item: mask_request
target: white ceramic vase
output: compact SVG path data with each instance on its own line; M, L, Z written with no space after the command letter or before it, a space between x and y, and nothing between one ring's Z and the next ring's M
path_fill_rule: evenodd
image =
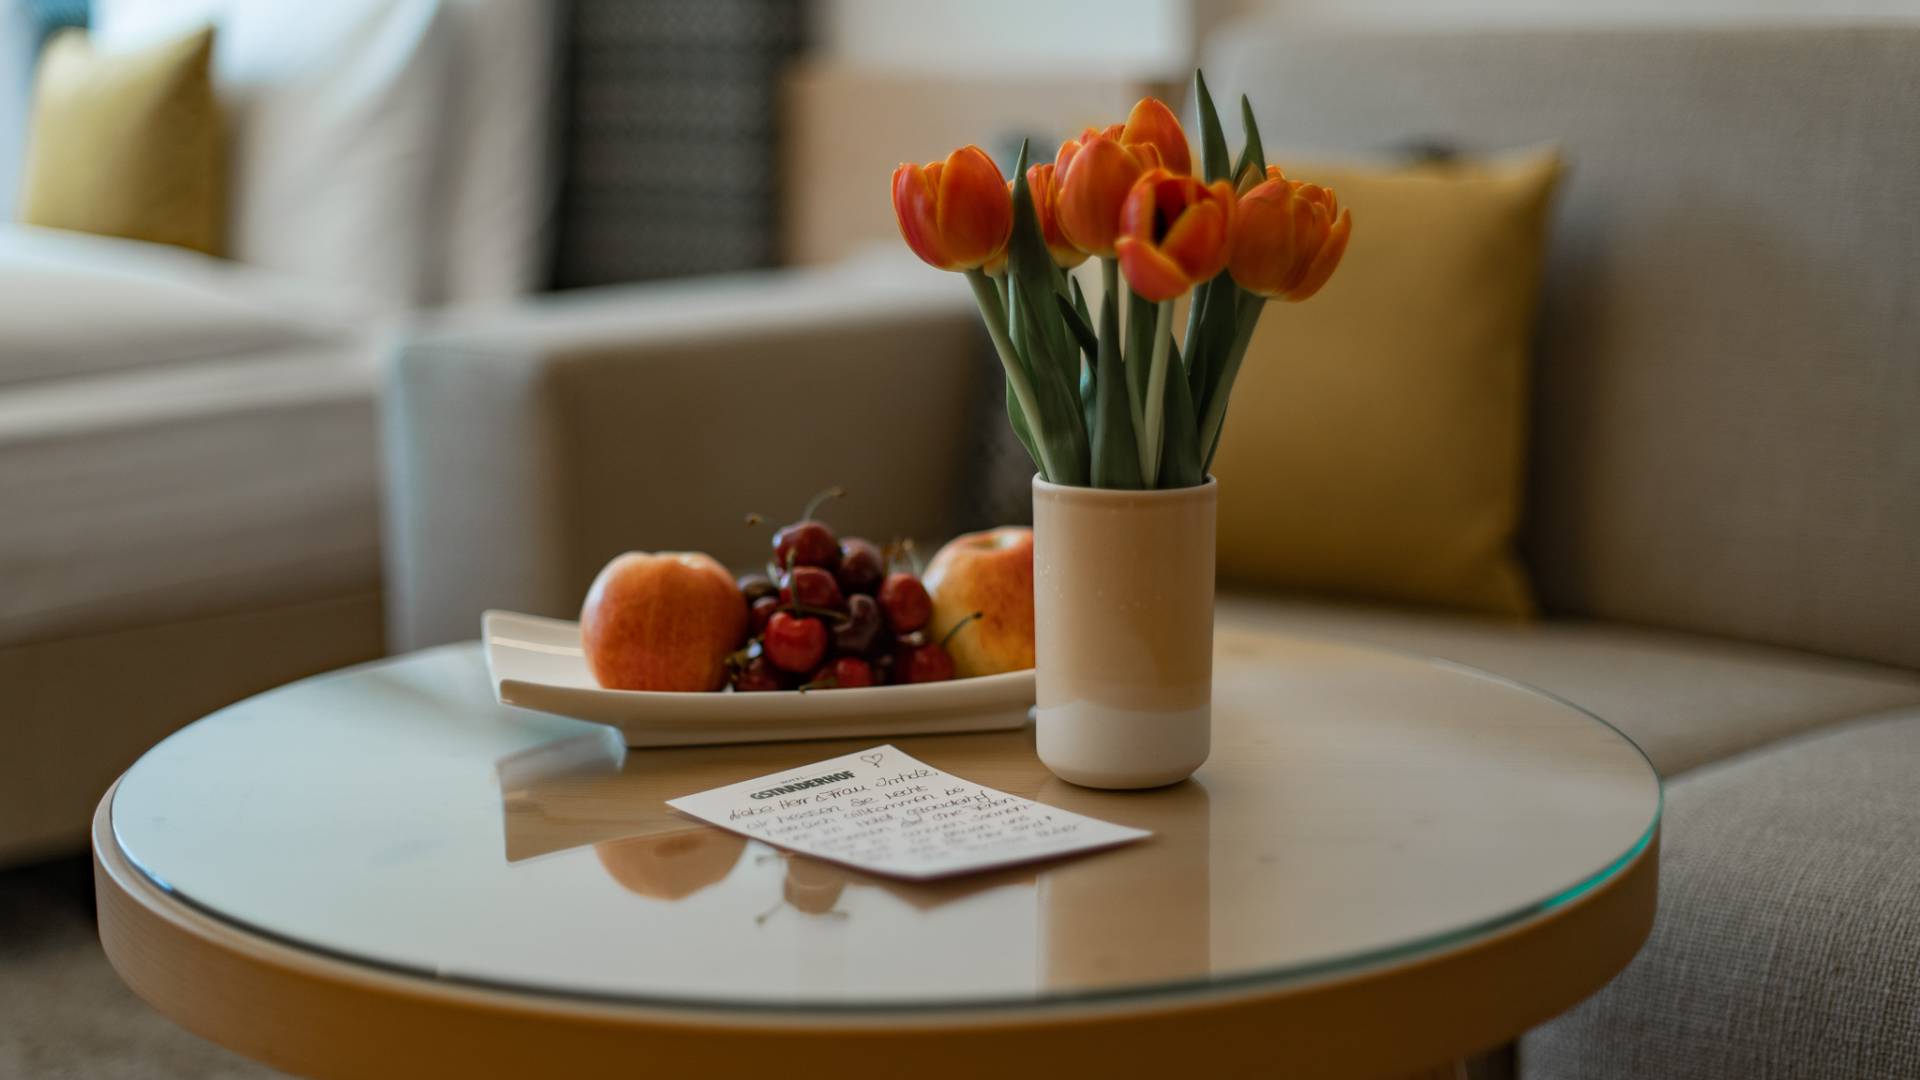
M1182 489L1133 491L1055 485L1036 477L1033 483L1038 756L1057 777L1082 786L1113 789L1158 787L1185 779L1207 759L1210 745L1210 706L1215 557L1216 481Z

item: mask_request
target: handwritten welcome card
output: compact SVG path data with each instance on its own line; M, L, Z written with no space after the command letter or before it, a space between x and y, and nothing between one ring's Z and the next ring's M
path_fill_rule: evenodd
M948 876L1114 846L1150 836L1149 832L1099 821L1000 792L935 769L889 745L671 800L667 804L692 816L783 848L884 875L919 880Z

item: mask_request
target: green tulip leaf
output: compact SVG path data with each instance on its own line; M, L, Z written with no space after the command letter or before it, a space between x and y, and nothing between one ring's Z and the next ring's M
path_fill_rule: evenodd
M1078 279L1069 275L1073 303L1075 311L1082 323L1088 326L1092 326L1094 322L1084 292L1081 287Z
M1096 419L1092 427L1092 480L1095 487L1133 489L1143 488L1138 448L1126 386L1120 338L1118 300L1110 291L1101 314L1096 356L1094 414Z
M1010 425L1037 468L1045 476L1045 470L1027 420L1019 404L1011 383L1005 383L1005 406Z
M1254 184L1264 179L1266 168L1264 150L1250 101L1244 93L1241 98L1241 108L1245 143L1240 157L1233 171L1234 180L1237 187L1246 182L1250 167Z
M1197 413L1200 418L1199 441L1203 448L1200 468L1203 474L1210 469L1219 445L1231 392L1259 319L1266 306L1264 298L1236 288L1233 334L1220 357L1220 369L1214 378L1209 400L1200 404Z
M1078 347L1089 357L1097 357L1098 349L1097 337L1092 327L1084 321L1075 307L1064 298L1056 296L1056 301Z
M1209 182L1231 178L1231 163L1223 130L1213 101L1201 71L1195 70L1195 90L1201 134L1201 141L1205 180Z
M1196 418L1187 380L1181 377L1176 367L1165 381L1163 444L1158 485L1164 489L1194 486L1202 482L1201 455Z
M1135 406L1136 429L1141 418L1150 374L1150 368L1158 306L1125 287L1129 305L1126 326L1125 373L1130 400Z
M1203 344L1201 354L1190 373L1190 387L1197 417L1203 415L1216 393L1223 392L1223 377L1228 352L1234 347L1242 306L1250 295L1236 284L1229 273L1221 272L1198 292L1203 309L1200 339Z
M1016 171L1012 199L1015 219L1008 245L1006 272L1010 283L1010 329L1032 379L1034 395L1040 413L1037 437L1047 445L1047 457L1059 474L1048 477L1056 483L1085 485L1089 469L1089 439L1079 393L1080 355L1073 333L1064 318L1054 290L1056 268L1044 242L1025 172L1028 150L1023 143Z

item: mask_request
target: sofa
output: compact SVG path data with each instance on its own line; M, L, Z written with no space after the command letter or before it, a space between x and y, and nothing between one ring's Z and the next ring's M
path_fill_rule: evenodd
M1645 950L1606 990L1522 1040L1516 1062L1524 1077L1866 1077L1920 1073L1920 296L1913 176L1920 175L1920 24L1385 31L1253 22L1221 30L1205 63L1221 101L1245 91L1261 114L1269 153L1371 154L1413 142L1479 152L1557 141L1572 167L1557 207L1535 351L1527 517L1521 545L1545 615L1523 623L1221 586L1220 620L1375 643L1460 661L1541 687L1602 715L1643 747L1666 781L1660 916ZM901 256L840 267L540 300L419 329L390 358L386 410L389 639L397 650L471 637L486 606L570 616L599 565L623 548L693 548L751 566L764 537L738 525L742 511L790 514L809 491L837 481L853 490L832 515L847 530L936 538L1018 505L1025 477L980 436L999 388L964 287Z
M545 103L545 46L530 28L551 18L524 5L356 0L292 21L272 4L94 2L56 6L63 20L91 21L92 48L107 56L215 25L211 80L228 119L230 188L227 258L137 240L0 221L0 684L1 689L0 867L84 848L92 808L111 781L147 748L183 724L253 692L383 654L376 400L382 340L423 305L502 300L525 291L544 273L542 123L497 116L486 140L444 120L443 100L464 57L492 57L496 91ZM534 151L518 169L454 185L440 204L430 201L440 167L474 173L517 137ZM542 63L493 47L504 23Z

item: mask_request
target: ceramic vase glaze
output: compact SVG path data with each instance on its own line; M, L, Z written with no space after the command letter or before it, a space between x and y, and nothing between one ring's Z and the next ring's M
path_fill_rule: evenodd
M1182 489L1133 491L1055 485L1036 477L1033 483L1037 721L1037 750L1042 761L1059 778L1088 787L1115 789L1158 787L1185 779L1208 758L1209 744L1217 482Z

